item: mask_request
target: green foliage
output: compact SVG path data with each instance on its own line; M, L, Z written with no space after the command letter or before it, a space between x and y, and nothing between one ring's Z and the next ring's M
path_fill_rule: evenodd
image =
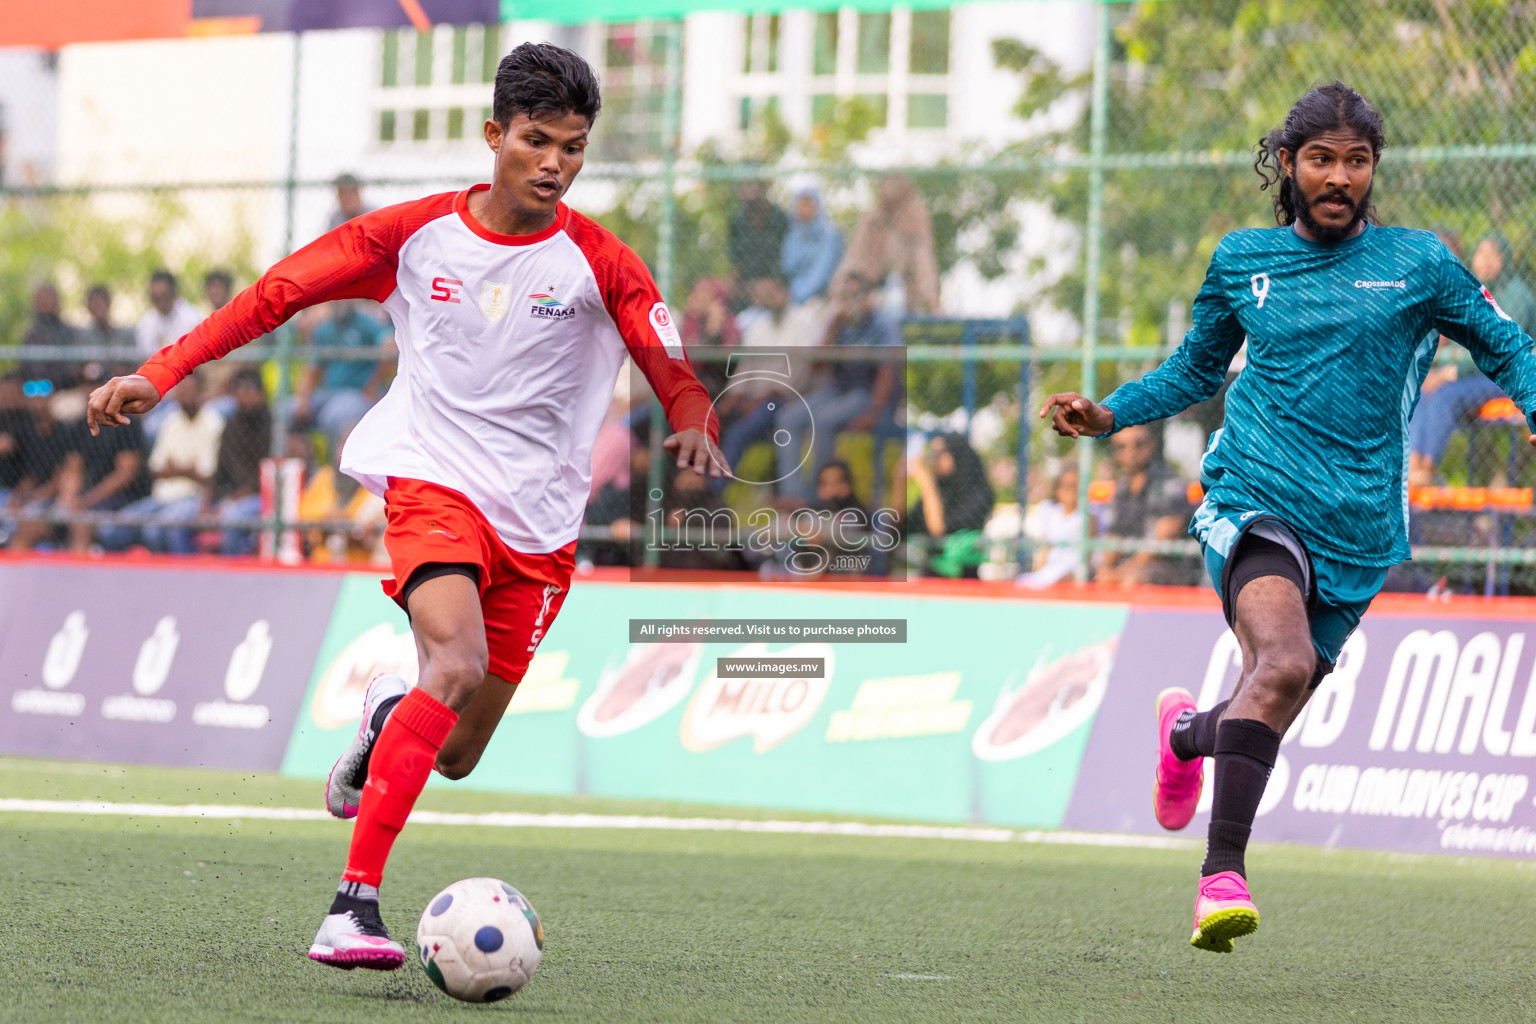
M30 319L33 287L45 280L58 284L67 317L81 310L85 290L97 283L106 284L117 295L144 296L151 272L165 266L180 276L184 293L193 296L203 274L216 267L230 270L238 279L254 277L254 243L238 216L221 232L206 231L182 200L172 193L148 192L140 194L113 194L107 203L100 197L65 195L42 197L0 197L0 344L20 344Z
M1110 154L1244 153L1282 120L1293 103L1312 85L1342 77L1366 96L1386 119L1388 142L1374 198L1383 223L1456 230L1470 244L1495 225L1510 237L1522 270L1529 274L1536 241L1536 161L1473 158L1431 160L1393 154L1405 148L1531 143L1536 132L1536 26L1526 5L1499 0L1332 3L1314 0L1206 0L1193 2L1116 5L1107 137ZM1271 199L1247 164L1223 160L1204 167L1110 170L1105 179L1101 337L1110 344L1158 344L1188 308L1219 237L1237 227L1273 225ZM1065 131L1039 135L1007 151L1015 157L1078 155L1091 148L1085 78L1067 79L1058 65L1021 43L1000 40L993 49L998 65L1020 73L1023 91L1015 114L1027 120L1073 91L1083 99L1081 116ZM1075 224L1086 223L1087 173L1077 171L1021 180L1019 194L1046 200L1058 216ZM1048 295L1060 309L1081 310L1084 283L1079 270L1059 280Z

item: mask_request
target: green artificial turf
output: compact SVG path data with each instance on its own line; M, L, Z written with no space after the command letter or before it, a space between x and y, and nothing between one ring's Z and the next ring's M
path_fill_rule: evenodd
M304 959L344 857L348 827L340 823L121 817L9 813L0 815L0 942L5 965L0 1021L178 1021L366 1022L460 1020L477 1013L507 1020L591 1022L970 1021L1075 1022L1526 1021L1536 962L1534 875L1525 864L1491 860L1395 856L1260 845L1249 860L1264 927L1229 956L1213 955L1186 946L1198 852L932 840L726 833L412 826L401 836L384 889L384 917L410 952L416 917L432 893L460 876L502 876L527 894L543 917L547 938L544 962L529 988L501 1004L470 1007L440 995L413 961L396 973L337 972ZM314 806L314 787L260 775L0 761L0 797ZM426 802L448 810L634 811L636 805L435 792Z

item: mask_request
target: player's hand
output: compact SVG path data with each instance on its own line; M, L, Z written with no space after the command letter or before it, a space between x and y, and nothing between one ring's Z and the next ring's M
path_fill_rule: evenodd
M731 469L720 449L710 439L707 434L694 427L671 435L663 441L663 447L676 456L678 469L690 468L715 478L731 475Z
M1115 418L1111 410L1077 393L1069 392L1054 394L1048 397L1039 415L1043 418L1050 414L1052 428L1061 436L1078 438L1084 435L1097 436L1111 432L1114 428Z
M161 396L155 386L145 377L136 374L113 378L93 391L88 403L87 422L92 436L98 436L101 426L123 426L129 423L128 416L146 414L160 402Z

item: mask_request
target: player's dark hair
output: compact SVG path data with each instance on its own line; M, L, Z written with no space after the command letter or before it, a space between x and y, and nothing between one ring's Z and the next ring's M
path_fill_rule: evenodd
M518 45L500 61L495 79L493 102L493 118L505 129L517 115L523 114L543 120L570 114L581 115L593 124L601 108L600 88L594 70L581 56L572 51L552 44L531 42Z
M1386 146L1383 118L1355 89L1337 81L1315 87L1296 102L1287 115L1282 126L1268 133L1258 141L1254 168L1262 180L1261 191L1275 186L1273 203L1276 222L1283 226L1293 225L1298 216L1291 177L1285 173L1279 159L1281 150L1291 153L1292 162L1300 148L1313 138L1330 131L1344 129L1353 131L1369 143L1376 157ZM1373 219L1374 209L1368 205L1366 212Z

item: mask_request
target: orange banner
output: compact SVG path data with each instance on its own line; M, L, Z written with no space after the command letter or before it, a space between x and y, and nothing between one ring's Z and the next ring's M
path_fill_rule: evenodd
M22 3L10 5L5 17L0 19L0 47L24 46L57 49L67 43L185 36L191 18L192 0L49 0L43 3Z

